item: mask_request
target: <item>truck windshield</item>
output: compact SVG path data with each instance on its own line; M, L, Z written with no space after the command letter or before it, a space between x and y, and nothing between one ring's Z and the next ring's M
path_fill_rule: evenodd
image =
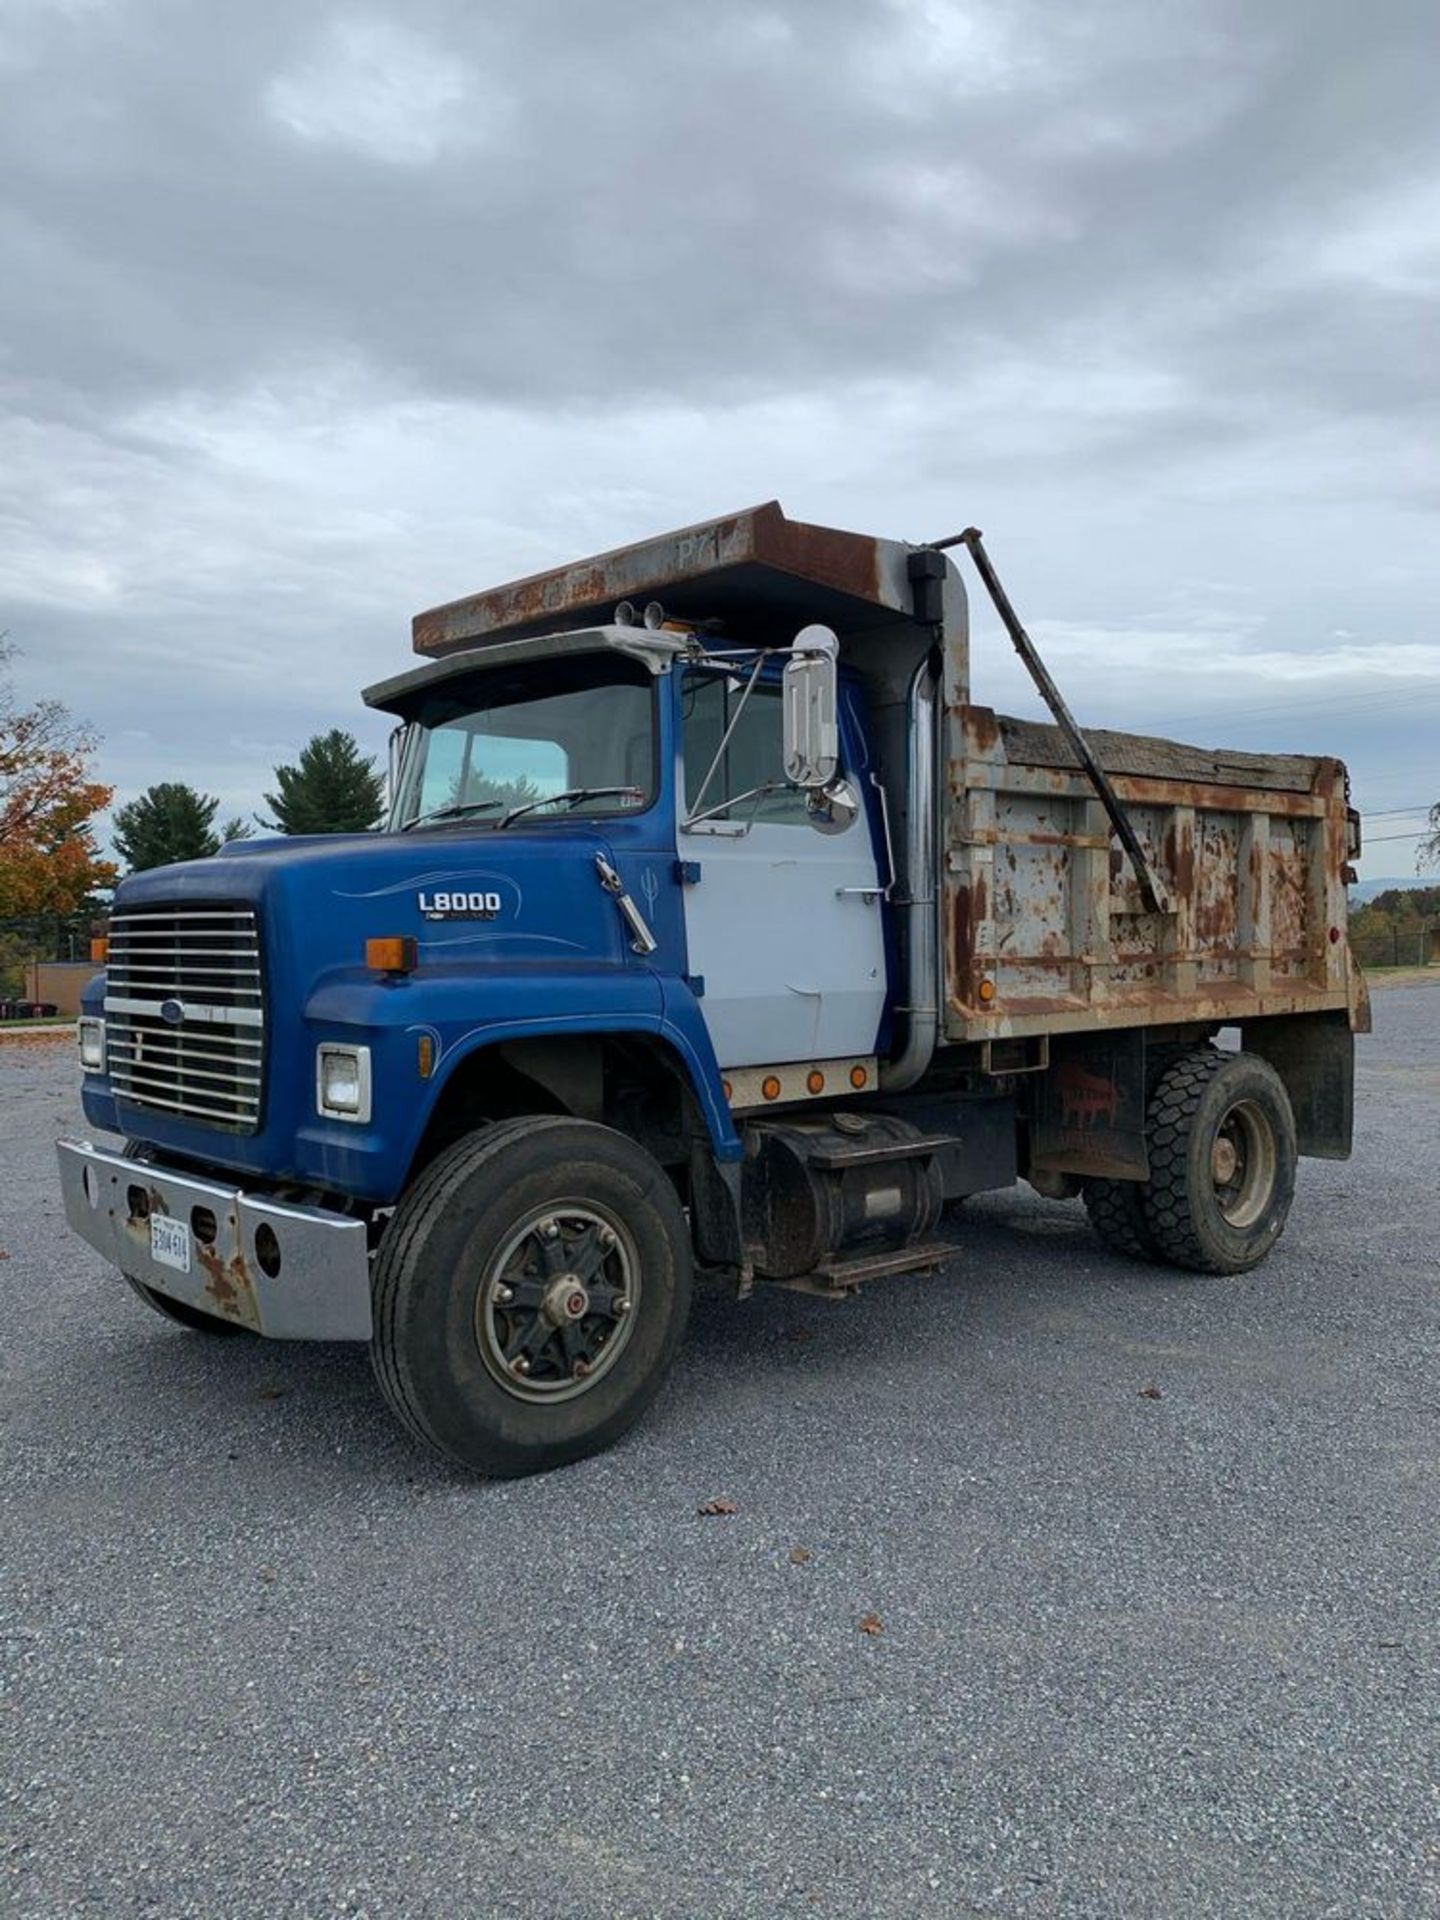
M391 820L392 830L447 824L494 827L521 809L526 822L639 811L653 800L656 774L655 705L650 673L632 662L588 659L479 674L431 696L414 716Z

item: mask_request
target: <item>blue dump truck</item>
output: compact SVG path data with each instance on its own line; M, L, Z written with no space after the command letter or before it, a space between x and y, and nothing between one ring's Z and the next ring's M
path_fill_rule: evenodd
M977 532L922 546L794 522L774 502L423 612L413 623L418 665L364 694L393 719L389 821L380 833L255 841L123 882L79 1031L86 1119L124 1144L59 1146L67 1219L152 1308L201 1333L368 1342L382 1396L414 1435L471 1469L503 1476L548 1468L606 1447L644 1412L677 1354L697 1280L744 1299L768 1285L833 1297L964 1254L962 1199L1024 1179L1054 1200L1081 1195L1100 1238L1130 1256L1223 1276L1255 1266L1277 1241L1293 1196L1297 1156L1345 1157L1350 1147L1354 1039L1367 1007L1347 946L1345 886L1359 841L1342 765L1332 759L1230 752L1079 728L1004 593ZM1054 717L1011 719L971 701L964 546Z

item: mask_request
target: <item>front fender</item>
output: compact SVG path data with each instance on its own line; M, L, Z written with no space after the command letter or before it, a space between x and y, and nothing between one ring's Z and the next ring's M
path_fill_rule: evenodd
M508 1040L542 1035L634 1033L657 1037L672 1047L689 1080L719 1159L738 1159L743 1151L724 1098L719 1068L693 996L648 969L593 969L559 965L503 977L436 978L428 974L390 982L359 971L323 983L305 1004L305 1027L316 1045L326 1039L371 1047L373 1088L372 1121L363 1127L313 1117L297 1132L297 1155L324 1185L386 1202L397 1197L435 1106L452 1075L474 1054ZM428 1034L435 1050L432 1072L421 1077L419 1041Z

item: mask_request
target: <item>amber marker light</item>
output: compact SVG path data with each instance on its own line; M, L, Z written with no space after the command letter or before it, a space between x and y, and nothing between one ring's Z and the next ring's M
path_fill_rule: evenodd
M90 958L92 963L102 966L108 962L109 942L108 937L95 937L90 941Z
M391 974L407 974L414 971L418 963L417 941L409 936L367 938L365 949L366 967L372 971Z
M978 991L979 997L982 1002L988 1003L994 999L996 990L993 981L986 979L981 981Z
M778 1099L782 1091L780 1078L770 1074L763 1080L761 1089L764 1098L769 1102Z
M856 1064L850 1069L849 1080L852 1087L858 1090L864 1088L868 1081L868 1071L862 1064Z
M436 1056L436 1047L434 1037L428 1033L421 1033L418 1038L418 1067L419 1077L427 1080L433 1075Z
M730 1081L727 1079L722 1081L722 1088L725 1099L729 1102L733 1099L733 1087Z
M808 1073L806 1084L810 1094L817 1095L824 1091L825 1083L825 1075L818 1069L813 1069Z

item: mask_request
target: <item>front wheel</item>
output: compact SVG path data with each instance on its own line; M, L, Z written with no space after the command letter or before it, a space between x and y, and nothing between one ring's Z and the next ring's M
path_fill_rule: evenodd
M691 1262L686 1222L664 1169L624 1135L594 1123L547 1116L505 1121L468 1136L437 1158L397 1207L375 1262L372 1360L385 1400L410 1430L436 1449L479 1473L507 1477L541 1471L601 1451L637 1421L661 1386L681 1342L690 1302Z
M1150 1180L1143 1190L1144 1221L1161 1257L1206 1274L1235 1274L1257 1266L1279 1238L1293 1199L1298 1147L1293 1115L1283 1083L1268 1062L1245 1052L1227 1055L1207 1050L1186 1055L1168 1070L1157 1085L1147 1115Z

